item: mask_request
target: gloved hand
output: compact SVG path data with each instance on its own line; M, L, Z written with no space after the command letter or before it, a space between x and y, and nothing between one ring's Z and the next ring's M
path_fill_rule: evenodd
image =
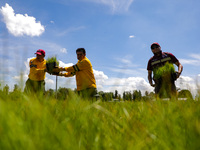
M59 75L59 72L53 72L50 74L55 75Z
M178 79L180 75L178 72L176 72L172 74L172 80L174 80L174 81Z
M61 67L57 67L53 69L52 72L59 72L64 70L65 69Z

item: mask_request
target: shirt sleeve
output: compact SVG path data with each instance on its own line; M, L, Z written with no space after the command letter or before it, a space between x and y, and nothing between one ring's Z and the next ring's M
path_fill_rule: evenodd
M37 65L33 64L31 60L29 63L30 69L31 69L36 73L43 73L46 67L44 68L37 68Z
M173 63L179 62L179 60L171 53L167 53L170 58L171 58Z
M147 66L147 70L152 70L151 62L151 58L148 62Z
M86 60L82 60L84 61L78 61L78 63L74 65L69 67L65 67L65 70L68 72L75 72L87 69L88 68L90 68L90 63Z
M75 72L74 68L72 67L75 65L69 67L65 67L65 71L70 72Z
M68 72L63 74L65 75L63 76L67 77L71 77L75 75L75 72Z

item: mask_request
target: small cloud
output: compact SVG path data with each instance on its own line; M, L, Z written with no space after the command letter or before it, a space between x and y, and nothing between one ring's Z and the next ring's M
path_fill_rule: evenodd
M50 23L54 24L54 21L50 21Z
M66 64L63 62L59 60L59 66L62 67L68 67L73 66L73 63L70 63Z
M190 58L191 57L195 59L200 60L200 54L190 54Z
M193 59L179 59L181 63L182 64L186 64L196 66L200 66L200 54L190 54L189 56Z
M78 27L71 27L65 30L58 34L58 36L63 36L71 32L74 32L85 29L85 27L84 26L80 26Z
M67 54L67 49L65 48L63 48L59 50L61 51L59 52Z
M48 78L44 81L48 84L54 84L54 80Z
M135 38L135 36L134 35L130 35L129 38Z
M45 30L44 26L38 21L37 23L36 18L32 17L33 16L28 16L26 13L25 15L19 14L15 14L13 8L6 3L5 6L0 9L0 13L2 14L4 23L5 23L8 30L12 35L16 36L20 36L27 35L32 37L35 36L40 36Z
M113 14L118 13L123 13L128 11L130 7L133 2L133 0L83 0L81 1L86 1L96 3L102 4L110 7L112 11Z
M133 63L132 60L133 60L132 56L128 55L127 55L123 57L122 56L119 58L113 58L116 59L119 63L120 61L120 66L117 67L126 67L124 66L131 67L137 67L138 65Z

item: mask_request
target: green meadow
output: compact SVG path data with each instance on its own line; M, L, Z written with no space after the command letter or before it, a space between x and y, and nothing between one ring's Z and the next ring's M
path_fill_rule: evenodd
M36 96L37 95L27 96L19 93L11 97L1 96L0 103L0 150L58 150L62 149L73 150L94 150L98 149L125 150L143 150L147 149L166 150L200 150L200 100L174 101L165 101L161 100L153 101L140 101L102 102L101 100L92 102L81 98L73 94L65 100L58 100L52 97Z

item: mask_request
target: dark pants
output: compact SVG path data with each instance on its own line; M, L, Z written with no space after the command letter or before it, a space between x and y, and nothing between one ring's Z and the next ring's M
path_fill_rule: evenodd
M176 93L177 93L176 91L175 80L168 78L170 79L163 79L161 78L155 81L156 84L155 89L155 94L161 98L171 98L176 97Z
M78 95L82 96L84 98L90 98L88 99L94 98L94 97L97 93L97 92L96 88L86 88L88 89L83 89L85 90L78 91Z
M39 92L44 93L45 91L45 81L44 80L40 81L34 81L30 79L29 78L26 82L25 89L24 87L24 92L28 94L29 93L38 93Z

